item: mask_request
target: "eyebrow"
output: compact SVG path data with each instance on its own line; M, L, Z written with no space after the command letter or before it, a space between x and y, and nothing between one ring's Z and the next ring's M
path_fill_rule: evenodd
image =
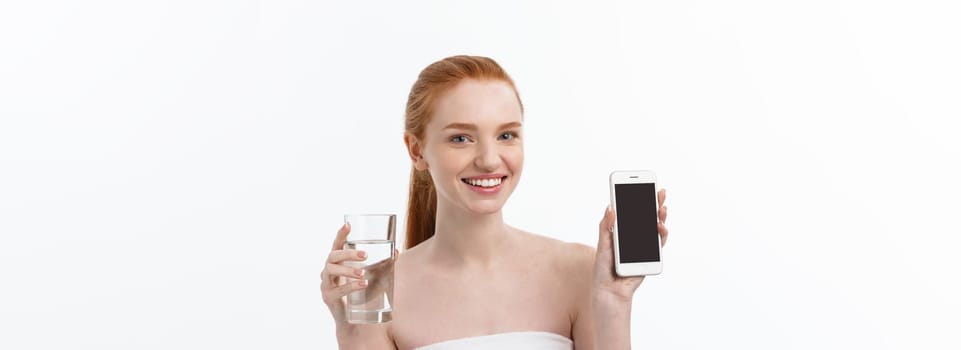
M478 127L474 124L466 123L455 123L457 122L446 125L442 130L453 129L459 129L476 131ZM512 122L506 123L501 125L498 129L499 130L505 129L513 127L520 127L523 125L519 122Z

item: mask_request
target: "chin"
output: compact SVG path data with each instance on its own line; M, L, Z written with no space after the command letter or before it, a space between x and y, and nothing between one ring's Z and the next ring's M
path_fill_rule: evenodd
M467 207L472 212L479 214L493 214L501 211L503 207L503 203L476 203Z
M501 211L506 201L506 198L490 198L484 199L470 198L466 199L462 202L463 208L473 213L481 215L492 214Z

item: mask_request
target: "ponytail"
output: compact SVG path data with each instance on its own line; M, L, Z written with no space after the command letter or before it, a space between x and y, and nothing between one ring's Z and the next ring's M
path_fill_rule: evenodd
M433 236L435 226L437 201L436 192L431 177L427 171L419 171L412 166L407 216L405 249L409 249Z

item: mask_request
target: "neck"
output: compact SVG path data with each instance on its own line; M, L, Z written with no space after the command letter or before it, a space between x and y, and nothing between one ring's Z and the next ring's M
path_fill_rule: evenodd
M508 246L510 228L504 223L501 210L488 214L481 214L473 213L453 205L438 202L435 230L431 246L432 254L438 262L454 267L477 267L484 268L489 267L496 261L497 257L503 257L503 247Z

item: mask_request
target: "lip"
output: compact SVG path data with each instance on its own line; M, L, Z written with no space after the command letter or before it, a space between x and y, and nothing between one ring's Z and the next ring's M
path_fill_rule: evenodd
M493 187L485 188L471 185L462 181L460 182L476 193L487 195L491 195L499 193L504 184L506 180L507 176L502 174L491 174L489 175L483 175L465 178L463 179L472 179L476 180L498 178L503 178L500 184Z
M475 180L488 179L503 178L507 176L506 174L498 174L494 173L496 174L488 174L475 176L464 178L465 179L473 179Z

